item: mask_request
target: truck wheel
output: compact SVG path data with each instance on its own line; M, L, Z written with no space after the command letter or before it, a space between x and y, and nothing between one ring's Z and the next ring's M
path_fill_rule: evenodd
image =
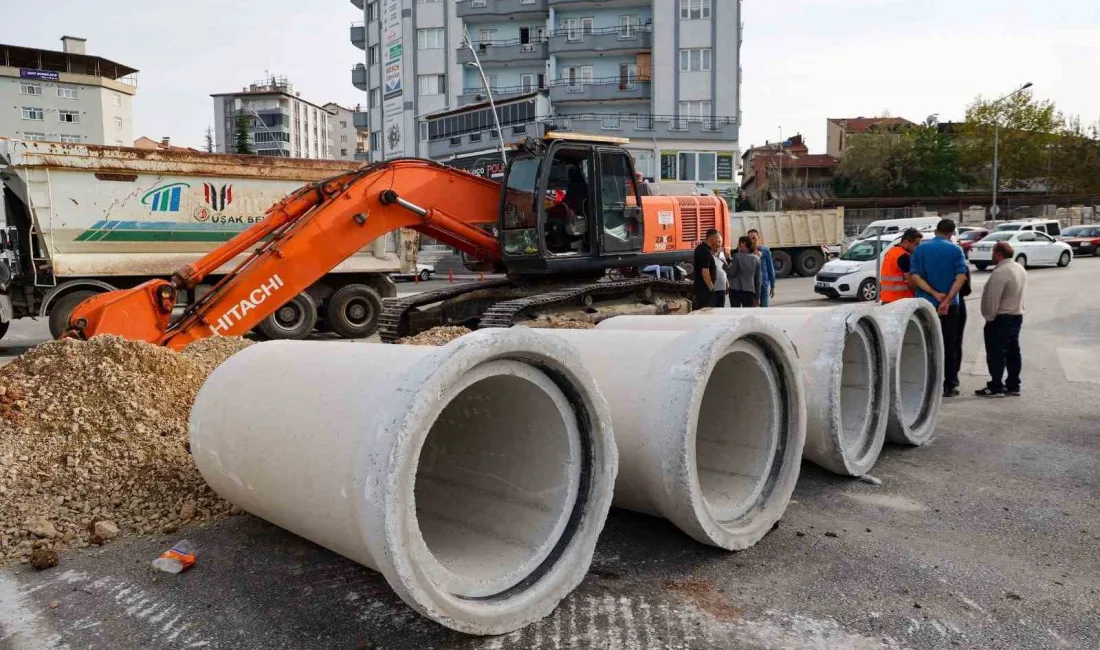
M772 251L773 261L777 278L786 278L792 273L792 260L789 254L784 251Z
M805 277L813 277L818 273L824 264L825 259L821 251L812 249L806 249L799 253L796 259L798 272Z
M364 338L373 334L378 326L378 319L383 307L382 300L378 293L371 287L360 284L351 284L340 288L329 299L326 308L326 321L333 332L344 338L351 339Z
M318 311L315 301L308 293L303 292L297 295L279 308L260 323L259 330L268 338L274 340L295 340L302 339L309 335L313 330L318 318Z
M0 340L4 337L8 331L10 326L10 322L0 322Z
M878 299L878 287L875 278L868 278L861 283L857 290L856 297L858 301L865 302L871 302Z
M58 339L68 330L70 317L77 306L82 302L95 295L96 292L83 290L85 291L75 291L64 296L54 303L48 315L48 323L51 334L54 339Z

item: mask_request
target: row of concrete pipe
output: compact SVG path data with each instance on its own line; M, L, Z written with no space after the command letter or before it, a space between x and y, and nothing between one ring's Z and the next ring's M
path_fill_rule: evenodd
M191 446L197 466L215 492L241 508L380 572L404 601L425 616L456 630L476 635L514 631L547 615L583 580L611 505L668 519L697 541L733 551L756 544L781 517L795 487L802 457L838 475L861 476L873 467L885 440L920 446L932 438L940 405L943 368L942 340L935 311L924 301L908 300L886 306L821 309L713 310L687 316L616 317L589 331L516 328L473 332L441 348L311 342L273 342L252 346L232 357L209 377L198 395L191 416Z

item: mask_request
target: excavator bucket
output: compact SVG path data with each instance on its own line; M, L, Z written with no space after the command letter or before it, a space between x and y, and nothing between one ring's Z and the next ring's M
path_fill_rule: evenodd
M177 291L169 282L158 279L149 281L132 289L115 291L96 295L81 303L75 308L70 319L68 336L86 339L101 333L111 333L133 340L141 340L157 344L164 335L169 325Z

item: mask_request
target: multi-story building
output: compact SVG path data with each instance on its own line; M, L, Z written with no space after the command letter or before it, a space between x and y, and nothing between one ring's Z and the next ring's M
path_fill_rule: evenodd
M353 109L344 107L336 103L328 103L323 106L330 114L329 121L329 148L330 158L341 160L367 160L369 155L368 134L367 129L360 129L355 126L355 114L361 112L361 107L357 106Z
M870 132L889 133L896 133L905 128L915 126L916 124L904 118L896 117L860 117L852 118L828 118L827 123L827 154L837 158L841 158L849 146L852 136Z
M271 77L254 83L235 93L213 94L216 152L233 153L239 120L246 124L251 150L258 155L326 159L330 157L329 142L329 124L330 114L324 107L302 99L285 77Z
M405 121L416 119L419 132L417 154L470 169L489 170L499 158L500 143L491 106L495 105L505 142L540 134L550 128L628 137L638 171L653 179L694 181L709 189L733 189L738 156L741 23L739 0L459 0L445 3L420 0L379 0L382 6L372 11L375 1L365 4L366 26L352 26L352 36L366 45L368 62L352 71L357 86L368 90L371 125L379 124L374 112L376 75L372 62L380 59L372 50L374 22L380 22L386 4L416 18L417 61L425 59L421 45L439 42L422 31L435 28L446 38L441 79L430 88L447 89L447 96L429 104L421 95L411 104L406 100ZM422 21L431 6L443 23L430 28ZM418 81L425 67L414 65Z
M133 140L132 100L136 92L136 69L96 56L86 55L84 38L63 36L61 51L0 44L0 137L119 146L130 146Z
M742 158L741 196L748 200L756 210L802 209L818 207L835 198L833 183L838 160L829 154L810 154L800 134L783 142L768 143L763 146L747 148Z

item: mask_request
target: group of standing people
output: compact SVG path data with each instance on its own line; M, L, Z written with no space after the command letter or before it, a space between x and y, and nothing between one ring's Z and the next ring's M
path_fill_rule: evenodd
M762 244L760 233L754 229L739 238L736 249L727 255L721 233L716 229L709 229L704 240L694 251L694 293L693 308L725 307L728 296L730 307L767 307L775 294L775 269L770 250Z
M951 240L957 227L951 219L942 219L937 226L934 238L924 243L922 233L911 228L903 233L901 241L887 252L883 260L880 276L880 298L884 304L905 298L917 297L927 300L936 307L943 335L945 364L943 391L945 397L959 396L963 339L967 317L965 298L971 293L969 266L960 247ZM992 379L975 393L985 397L1015 396L1020 394L1022 364L1019 337L1024 311L1023 298L1027 280L1025 268L1015 261L1011 244L997 241L992 258L996 266L984 290L981 303L987 364Z

